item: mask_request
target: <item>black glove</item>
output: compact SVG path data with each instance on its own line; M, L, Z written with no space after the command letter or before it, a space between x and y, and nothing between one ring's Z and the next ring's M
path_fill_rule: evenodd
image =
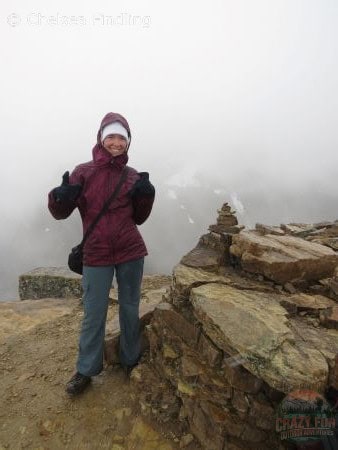
M82 189L82 185L78 184L72 184L74 185L69 184L69 171L66 171L63 175L62 180L63 180L61 185L52 191L54 198L57 202L61 202L76 201L80 194Z
M142 177L140 179L136 181L132 188L129 192L129 195L132 197L146 195L153 196L155 193L155 189L154 187L149 180L149 173L147 172L141 172L138 174Z

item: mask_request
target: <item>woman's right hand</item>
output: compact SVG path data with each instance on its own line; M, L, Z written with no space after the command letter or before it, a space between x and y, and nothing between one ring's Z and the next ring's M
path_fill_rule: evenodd
M66 171L62 177L62 182L60 186L56 188L52 191L54 198L57 202L66 202L73 201L75 202L81 193L82 189L82 185L78 184L69 184L69 171Z

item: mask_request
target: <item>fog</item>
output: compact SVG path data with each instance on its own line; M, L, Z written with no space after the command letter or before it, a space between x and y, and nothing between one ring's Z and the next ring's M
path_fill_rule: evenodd
M0 300L16 299L18 275L35 267L64 265L70 248L81 241L81 227L78 211L65 221L54 221L47 208L47 193L60 183L63 173L90 159L101 119L109 111L122 113L129 122L132 134L128 165L140 171L148 171L157 191L152 215L140 229L148 248L145 273L171 273L172 268L216 219L216 211L226 200L236 209L240 223L252 228L258 222L273 224L337 219L337 103L338 5L337 0L228 0L171 2L137 1L58 2L53 6L43 1L1 3L1 100L0 111L2 162L0 172L1 204L1 227Z

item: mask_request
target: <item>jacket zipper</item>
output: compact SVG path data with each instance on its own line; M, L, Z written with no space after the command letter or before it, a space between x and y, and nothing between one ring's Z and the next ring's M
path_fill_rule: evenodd
M108 197L112 191L113 193L113 178L114 180L113 173L113 165L114 161L112 158L111 165L110 174L108 190ZM114 255L115 251L114 250L114 246L113 241L114 237L112 237L110 241L110 244L112 259L114 262ZM108 223L109 228L111 224L110 216L111 212L110 214L109 208L107 212L108 216L107 221Z

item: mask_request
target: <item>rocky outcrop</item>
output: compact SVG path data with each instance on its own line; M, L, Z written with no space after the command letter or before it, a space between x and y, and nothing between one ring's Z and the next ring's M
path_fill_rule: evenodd
M149 324L145 326L150 348L148 357L132 373L133 384L138 388L143 412L148 415L154 411L161 422L178 417L187 433L192 433L204 449L213 450L258 448L262 450L286 448L275 432L275 413L282 399L290 392L297 389L309 389L324 394L329 386L338 390L338 305L335 298L337 255L335 250L306 239L314 226L287 226L275 227L260 225L256 230L233 232L220 226L219 220L209 234L202 236L196 248L189 252L173 269L171 286L155 308ZM237 221L225 215L226 227L238 226Z

